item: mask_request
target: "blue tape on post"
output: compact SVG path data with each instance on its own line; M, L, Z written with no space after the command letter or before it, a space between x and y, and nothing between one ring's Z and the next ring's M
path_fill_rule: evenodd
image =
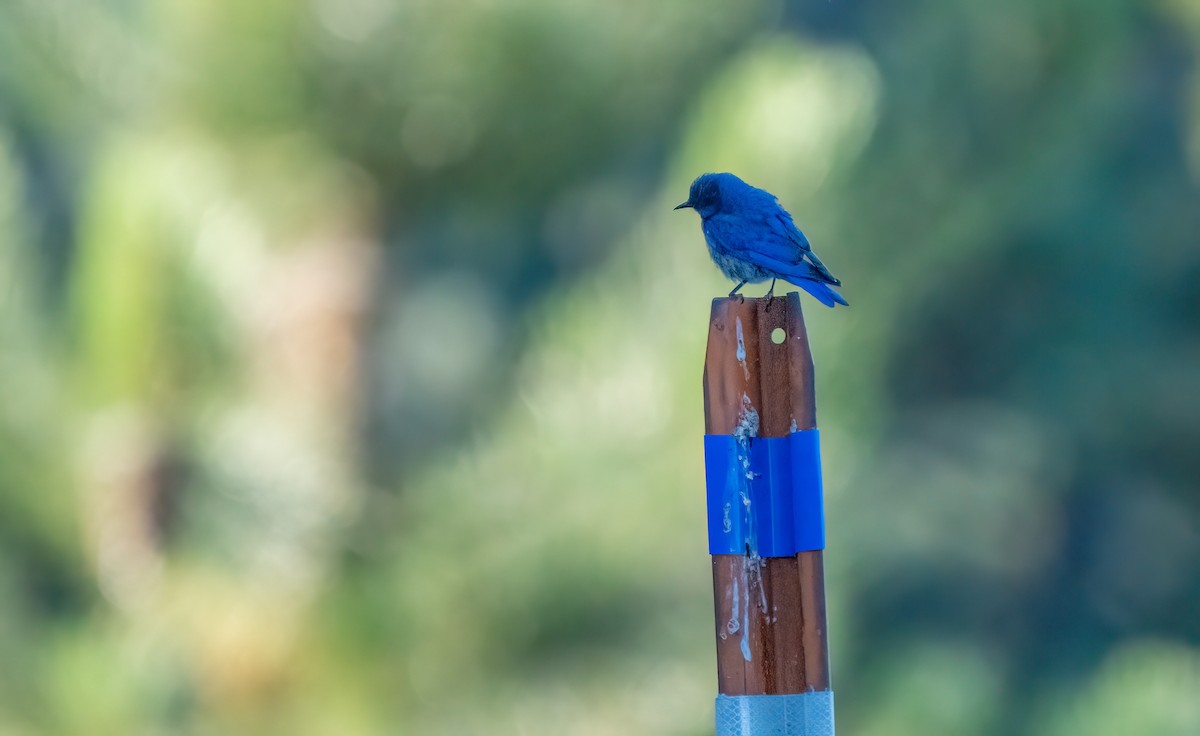
M823 549L825 545L821 473L818 429L795 432L780 438L749 438L730 435L705 435L705 454L710 554L749 554L764 557L792 557L798 552Z
M716 736L834 736L835 731L834 720L833 691L817 691L800 694L780 695L718 696L715 703L716 727Z

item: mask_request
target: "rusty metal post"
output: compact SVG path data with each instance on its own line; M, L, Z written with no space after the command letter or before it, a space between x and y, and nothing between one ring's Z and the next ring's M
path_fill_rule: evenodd
M718 680L718 735L768 733L833 734L832 708L825 608L822 548L802 551L790 556L761 556L748 543L745 554L712 554L715 610ZM731 435L748 444L756 438L781 438L816 427L813 363L798 294L794 292L780 299L718 298L712 304L704 376L704 402L706 435ZM821 714L804 713L813 701L744 697L812 694L828 695L828 725ZM748 716L748 705L791 709L787 731L761 714ZM722 724L722 702L726 707L726 721L736 714L735 723Z

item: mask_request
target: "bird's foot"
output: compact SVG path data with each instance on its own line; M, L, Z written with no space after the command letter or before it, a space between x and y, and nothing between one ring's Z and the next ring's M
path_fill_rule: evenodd
M772 279L772 283L770 289L765 295L766 303L764 310L765 311L769 312L774 296L773 292L776 284L776 279Z

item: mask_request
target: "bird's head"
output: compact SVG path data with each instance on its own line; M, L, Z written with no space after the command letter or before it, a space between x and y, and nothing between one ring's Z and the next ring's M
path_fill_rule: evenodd
M690 186L688 200L678 205L673 209L690 208L695 209L703 219L719 212L737 186L746 186L742 181L732 174L728 173L708 173L697 177Z

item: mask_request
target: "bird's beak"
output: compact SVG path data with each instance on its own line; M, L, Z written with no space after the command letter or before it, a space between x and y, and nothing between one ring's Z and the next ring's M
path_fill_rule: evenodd
M683 208L691 208L692 206L689 200L682 203L672 208L676 210Z

